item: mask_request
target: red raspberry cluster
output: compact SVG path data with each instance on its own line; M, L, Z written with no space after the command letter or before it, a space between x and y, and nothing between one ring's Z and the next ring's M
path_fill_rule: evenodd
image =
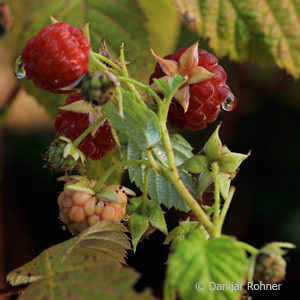
M189 87L189 104L186 113L179 102L173 99L171 103L168 118L169 123L175 128L193 130L200 130L204 128L206 124L215 121L220 111L220 105L228 103L228 110L232 110L235 105L235 99L226 83L227 75L222 66L218 65L218 60L214 55L202 49L198 49L198 54L196 67L197 66L204 68L208 71L215 74L212 78L202 81L190 84ZM179 66L179 72L180 70L180 65L186 63L180 60L182 56L191 47L178 50L176 54L167 55L163 58L168 61L175 61ZM154 78L161 78L166 76L166 73L161 63L159 62L155 66L155 71L150 78L150 84L152 84ZM189 75L190 71L188 65L185 74L179 74L182 75Z
M78 137L99 118L98 114L94 112L89 113L91 114L84 113L80 113L60 110L56 117L55 124L55 128L58 134L66 137L74 141ZM114 149L115 145L115 141L112 135L111 129L107 119L98 125L100 126L96 129L96 133L87 135L79 145L79 149L83 152L86 157L89 157L94 160L98 160L102 158L109 152ZM80 100L83 100L83 97L78 93L72 95L67 98L65 105L67 105Z
M89 51L90 47L88 40L84 35L82 31L76 27L63 23L58 22L43 28L39 32L37 36L30 38L22 52L22 59L27 78L33 80L36 86L54 93L62 93L61 88L69 85L80 77L88 72Z

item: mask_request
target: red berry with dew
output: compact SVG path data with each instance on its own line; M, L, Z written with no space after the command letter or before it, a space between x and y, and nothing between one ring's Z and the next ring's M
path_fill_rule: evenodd
M27 78L32 80L38 88L44 89L54 93L68 93L71 91L64 91L60 89L69 86L83 75L88 72L89 53L90 47L88 40L80 29L66 23L58 22L40 30L37 36L30 38L22 52L22 62Z
M190 47L178 50L176 54L168 55L162 58L154 54L154 56L158 62L156 65L154 73L151 74L150 79L151 86L156 92L161 93L159 86L154 81L155 78L163 78L167 80L170 76L177 74L188 77L187 81L176 93L171 103L168 116L168 122L175 128L193 130L200 130L204 128L206 124L215 121L220 112L221 108L227 111L233 110L236 104L236 100L230 89L226 84L227 75L224 69L219 65L216 57L212 54L202 49L198 49L198 42Z
M104 157L107 153L111 151L115 148L116 144L111 131L111 128L107 120L105 120L97 126L94 130L85 137L79 145L78 148L84 153L85 157L89 157L94 160L98 160ZM58 134L66 137L73 141L78 137L89 127L96 121L100 118L99 114L93 110L89 113L81 113L69 111L60 110L56 117L55 122L55 128ZM77 101L83 100L81 94L73 94L67 98L65 105L67 105Z

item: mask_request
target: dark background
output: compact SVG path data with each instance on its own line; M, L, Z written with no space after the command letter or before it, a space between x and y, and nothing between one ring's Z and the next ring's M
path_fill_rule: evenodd
M218 123L223 121L220 133L222 141L234 152L246 153L251 149L251 156L242 164L240 172L233 183L237 189L224 226L224 233L235 236L239 239L258 247L273 241L287 241L299 245L300 239L300 204L299 200L300 144L299 130L300 94L300 83L284 72L277 69L266 69L250 64L239 64L223 59L219 61L227 71L229 85L238 100L238 105L235 111L221 114L216 122L201 132L184 132L185 137L189 138L195 149L199 151ZM62 223L57 219L58 211L56 199L62 187L44 166L43 155L54 136L54 131L17 131L6 128L2 130L2 174L3 208L5 271L6 273L32 259L43 250L70 237L67 231L62 230ZM135 256L129 253L128 262L141 273L141 278L135 286L138 291L150 286L156 296L161 296L168 247L163 245L164 235L155 232L150 238L145 240L139 245ZM297 292L299 282L300 250L296 249L291 251L287 256L288 265L286 278L281 291L265 291L255 293L253 299L299 299ZM198 39L183 29L177 48L187 46ZM172 211L167 214L171 230L180 217L177 212Z

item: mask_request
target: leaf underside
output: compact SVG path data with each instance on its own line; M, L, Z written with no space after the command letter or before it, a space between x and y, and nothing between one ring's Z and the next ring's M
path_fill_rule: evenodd
M42 299L55 299L59 300L70 299L132 299L137 297L137 294L131 289L138 276L135 271L121 266L120 262L124 262L123 258L126 251L131 247L125 234L127 230L124 226L117 222L111 221L103 221L90 227L77 236L67 241L54 246L44 251L34 259L25 265L9 273L7 277L8 281L13 285L18 285L28 283L32 283L19 298L23 300ZM151 299L150 293L139 295L142 299Z

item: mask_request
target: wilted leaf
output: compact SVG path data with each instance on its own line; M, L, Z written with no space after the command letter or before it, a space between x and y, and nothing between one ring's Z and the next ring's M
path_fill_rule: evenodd
M208 300L206 299L217 300L225 299L232 300L236 300L242 292L241 285L245 282L245 278L248 267L248 261L245 253L232 238L225 236L208 240L199 231L195 231L188 235L187 239L180 244L175 252L171 254L167 271L169 278L169 286L176 288L179 292L181 299L186 300ZM233 283L239 286L239 290L213 289L208 289L211 282L218 284L224 284ZM196 290L195 285L198 281L205 285L205 289L201 291Z
M18 299L24 300L41 299L45 300L55 299L59 300L70 299L78 299L89 300L102 298L105 299L133 299L137 297L137 294L131 289L137 278L137 274L128 268L124 268L117 262L122 262L125 251L130 247L127 236L124 233L127 229L118 222L110 221L103 221L85 230L78 236L60 244L51 247L43 252L37 257L25 265L9 273L7 277L8 281L13 285L18 285L33 282ZM139 295L142 299L151 299L149 293Z

